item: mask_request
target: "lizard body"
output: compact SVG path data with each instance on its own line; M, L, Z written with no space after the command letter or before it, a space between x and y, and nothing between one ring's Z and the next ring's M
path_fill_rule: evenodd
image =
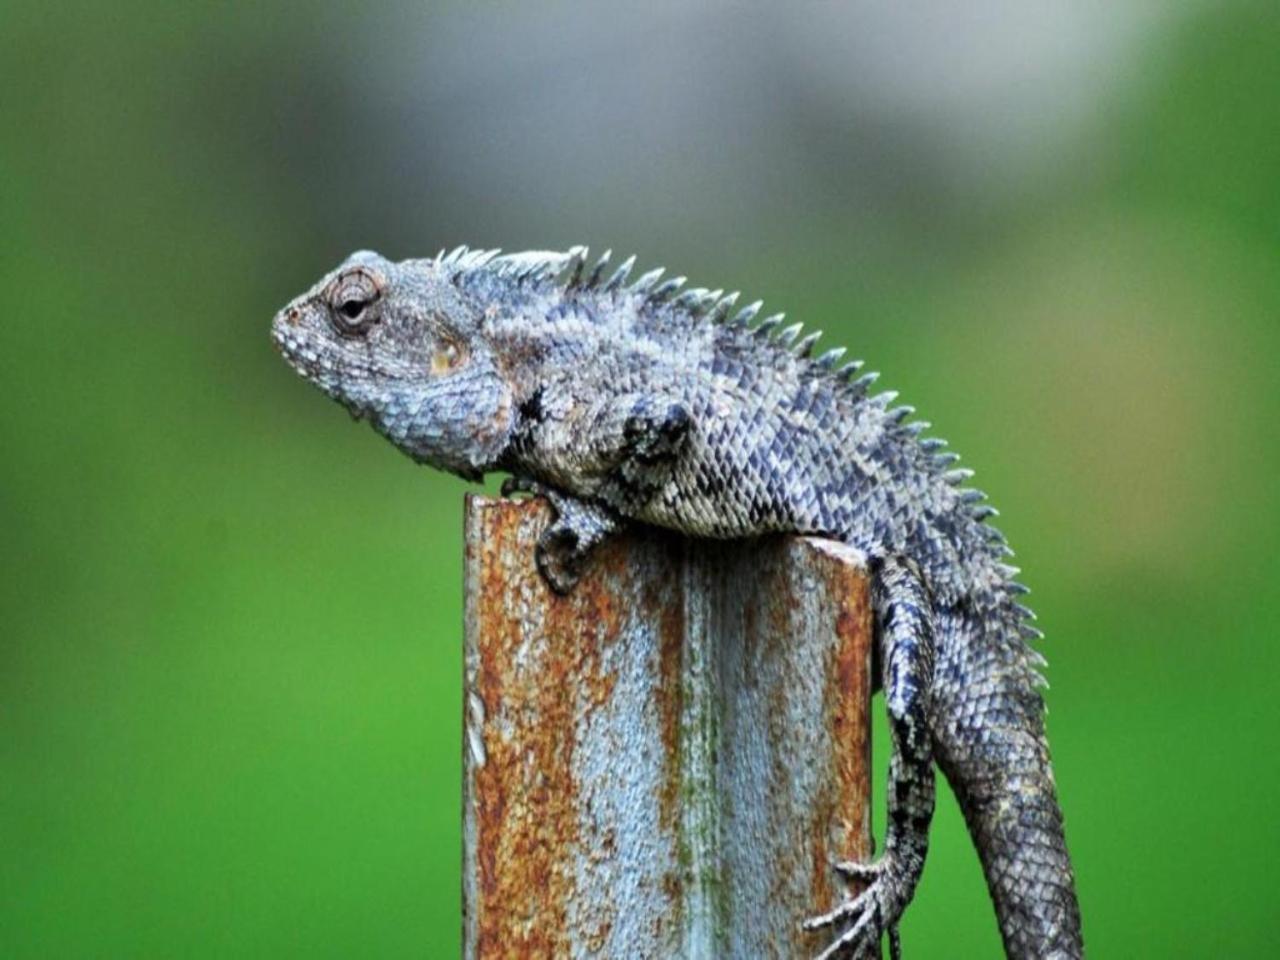
M396 262L359 252L276 315L272 337L293 367L417 460L473 480L492 470L511 475L507 487L547 495L558 515L537 546L538 567L555 590L570 590L594 546L628 520L650 523L700 537L735 538L783 531L830 536L859 548L869 560L877 631L876 677L885 694L892 742L886 842L873 863L836 865L843 874L869 882L864 891L806 925L836 930L823 958L872 952L885 932L897 953L896 927L922 871L933 809L935 763L952 784L982 862L1009 957L1077 957L1083 954L1078 908L1044 730L1039 655L1027 643L1037 637L1003 536L985 521L994 513L947 452L891 393L871 393L875 374L860 374L860 362L839 367L840 349L813 356L816 337L782 325L781 314L758 321L759 303L735 311L736 294L682 289L683 278L661 281L662 270L631 279L631 263L588 262L585 249L507 255L461 248L433 259Z

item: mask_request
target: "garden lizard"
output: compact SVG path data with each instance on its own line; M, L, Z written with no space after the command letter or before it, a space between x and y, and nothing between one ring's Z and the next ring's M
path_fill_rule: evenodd
M1005 539L987 520L996 514L946 449L892 392L872 392L875 375L842 360L841 348L815 352L818 335L784 323L781 313L759 320L759 302L737 309L737 295L692 288L656 269L633 279L634 257L614 266L608 253L592 262L584 248L505 255L462 247L432 258L392 262L372 252L356 253L274 317L272 338L293 368L416 460L473 481L492 471L509 475L503 492L526 491L547 497L556 513L535 549L537 565L553 590L571 591L594 547L628 521L652 524L695 537L744 538L775 532L823 535L851 544L868 558L876 630L875 679L884 693L892 745L884 848L873 862L832 865L866 887L805 926L832 930L823 958L877 954L882 934L898 954L897 924L922 874L935 798L934 765L951 782L980 857L1009 957L1080 957L1083 951L1075 887L1045 734L1038 639Z

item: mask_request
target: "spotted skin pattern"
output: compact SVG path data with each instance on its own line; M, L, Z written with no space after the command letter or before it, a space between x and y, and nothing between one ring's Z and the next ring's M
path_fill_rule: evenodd
M834 349L815 356L816 335L783 324L782 314L758 320L759 302L737 310L737 295L691 288L654 270L632 279L633 257L614 268L609 253L592 264L584 249L506 255L460 248L430 259L393 262L371 252L358 252L275 316L272 338L292 367L419 462L474 480L496 470L511 477L504 489L546 495L558 515L537 546L537 565L554 590L571 591L596 545L628 521L652 524L698 537L745 538L778 531L822 535L848 542L867 557L873 580L878 681L885 694L891 740L887 833L880 857L871 863L836 863L835 870L866 883L864 891L804 924L832 933L824 958L877 955L883 935L898 955L897 925L922 873L935 797L935 764L954 789L982 862L1008 957L1082 957L1083 951L1075 888L1044 730L1039 655L1027 643L1036 638L1004 537L986 521L996 512L964 484L970 476L890 392L870 392L875 379Z

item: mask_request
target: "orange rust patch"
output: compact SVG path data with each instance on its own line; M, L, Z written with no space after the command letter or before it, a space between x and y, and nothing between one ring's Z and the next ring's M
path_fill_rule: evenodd
M833 662L827 672L825 707L833 748L832 756L837 810L833 812L834 838L838 859L863 860L871 855L868 806L870 771L870 720L868 706L870 695L870 659L872 628L869 584L864 574L834 560L831 564L831 595L840 602L836 620L837 641L833 653Z
M586 938L585 946L589 952L598 954L603 950L608 940L609 935L612 929L612 921L605 921L591 931Z
M574 700L564 695L563 678L573 671L576 652L564 643L549 642L536 620L541 591L545 590L527 556L537 533L551 519L544 504L483 510L482 592L478 603L476 691L484 703L486 763L474 771L476 845L479 852L476 956L552 956L566 952L568 907L574 893L571 854L577 841L576 786L572 773ZM522 669L521 650L527 655L535 647L544 669ZM551 611L568 604L561 597L550 600Z
M796 584L789 568L789 551L783 538L768 538L759 542L762 583L747 606L749 624L759 627L758 606L767 603L767 628L750 636L750 649L758 650L757 658L774 660L782 657L781 648L793 642L796 627L794 615L800 606L796 593ZM767 821L774 825L786 824L793 820L790 764L796 760L775 746L770 755L770 788L765 792L771 808ZM777 746L789 741L788 719L790 703L794 693L789 687L790 670L775 679L767 693L767 728L769 741ZM783 858L772 865L770 885L774 899L782 903L793 895L791 890L796 874L806 866L803 862L804 838L797 835L793 842L786 844ZM748 673L743 682L748 686L757 686L759 681ZM798 835L803 825L796 823L791 825Z
M546 598L545 636L549 645L558 648L556 655L545 665L556 694L564 702L571 703L570 694L577 694L584 702L585 709L594 709L608 701L616 683L616 675L602 671L601 656L603 647L617 638L619 627L618 607L604 581L604 567L591 567L569 597L556 596L539 578L538 583ZM607 562L609 552L616 552L616 544L603 547L597 560Z

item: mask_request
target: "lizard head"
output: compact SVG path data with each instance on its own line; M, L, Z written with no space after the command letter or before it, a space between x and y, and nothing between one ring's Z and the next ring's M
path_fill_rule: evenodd
M368 419L374 427L414 459L473 480L494 467L509 440L514 418L512 395L480 330L482 319L435 260L409 260L396 263L370 252L358 252L278 313L272 323L272 339L294 370L346 407L356 419Z

